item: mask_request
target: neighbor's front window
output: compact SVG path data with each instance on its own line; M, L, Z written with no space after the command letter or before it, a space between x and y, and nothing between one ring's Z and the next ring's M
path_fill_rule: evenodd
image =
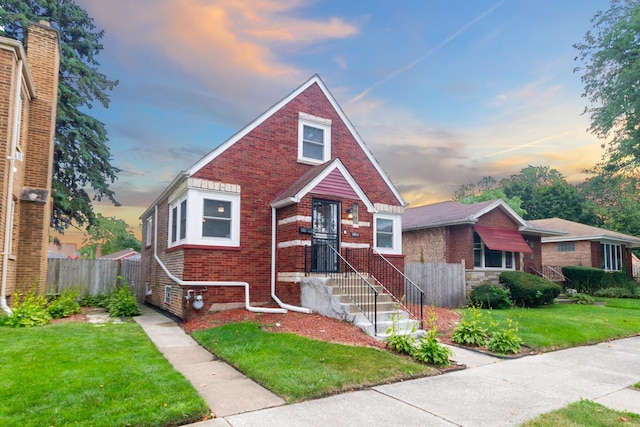
M621 245L605 243L601 243L602 261L602 269L606 271L618 271L622 270L622 249Z
M478 268L515 269L514 260L514 253L510 252L490 249L483 242L478 233L474 232L474 267Z

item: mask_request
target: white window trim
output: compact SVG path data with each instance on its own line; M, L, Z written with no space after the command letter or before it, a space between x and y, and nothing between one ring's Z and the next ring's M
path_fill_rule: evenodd
M149 217L146 221L145 238L145 247L147 247L151 246L152 242L152 232L153 230L152 225L153 225L152 221L153 217Z
M614 243L601 242L601 252L603 268L604 271L622 271L623 261L622 245ZM606 251L608 251L610 255L610 262L611 263L607 262ZM620 259L617 258L618 251L620 254ZM619 264L621 265L614 265Z
M192 209L188 200L188 195L183 193L181 196L174 200L169 204L168 221L168 228L167 241L168 247L178 246L187 242L189 235L189 217ZM184 238L180 238L181 211L180 206L183 200L187 200L187 231ZM177 216L175 223L176 223L176 241L172 241L173 225L174 208L176 208Z
M168 223L168 234L167 239L169 248L185 244L230 247L240 247L240 225L241 211L240 194L214 190L208 190L197 188L189 188L186 192L181 194L169 204ZM231 238L202 237L203 208L205 199L218 200L231 202L231 209L232 213L231 222ZM187 210L186 233L184 239L180 239L179 229L181 217L180 205L183 200L187 200ZM178 217L176 221L177 233L177 239L174 243L171 240L173 229L173 208L178 207L177 213Z
M388 254L393 255L398 254L402 254L402 235L401 231L402 227L401 219L401 215L388 214L384 213L376 213L373 220L374 224L373 236L374 238L374 247L376 251L382 254ZM377 219L387 219L393 221L393 227L392 248L388 248L378 247L377 240Z
M302 163L317 164L321 164L331 159L331 120L318 117L303 113L299 113L298 134L298 161ZM303 155L303 130L305 125L308 126L323 130L323 159L317 159L305 157Z

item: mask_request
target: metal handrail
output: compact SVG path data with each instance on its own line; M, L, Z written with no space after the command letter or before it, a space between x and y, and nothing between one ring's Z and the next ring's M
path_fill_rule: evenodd
M422 328L423 318L424 296L424 291L407 276L394 265L383 255L374 249L372 249L372 253L378 256L399 275L403 277L405 286L409 284L413 291L419 298L419 308L420 314L414 313L412 309L408 305L410 301L403 301L405 298L398 299L393 293L387 290L385 286L381 283L380 284L409 314L417 318L421 323L420 327ZM405 294L406 296L406 289Z

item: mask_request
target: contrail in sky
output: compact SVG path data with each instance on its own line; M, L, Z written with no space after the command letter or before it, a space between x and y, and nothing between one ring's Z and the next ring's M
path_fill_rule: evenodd
M560 138L570 134L575 133L575 130L570 130L559 134L546 137L527 143L516 146L500 151L482 156L479 158L484 158L491 157L503 154L509 152L519 150L528 147L536 145L540 143Z
M372 85L350 100L346 105L353 103L361 99L367 95L372 91L381 85L391 80L399 74L409 70L455 39L473 25L488 15L494 10L503 4L507 0L500 0L484 12L472 20L460 29L437 45L412 62L402 68L395 70L384 78Z

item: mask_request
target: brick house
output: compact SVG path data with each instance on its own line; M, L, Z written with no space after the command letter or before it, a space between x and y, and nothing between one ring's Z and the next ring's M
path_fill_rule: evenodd
M563 231L564 235L554 236L547 236L542 238L542 261L545 266L549 266L558 270L564 266L585 266L599 268L609 271L626 271L630 280L633 276L633 268L632 264L633 258L632 249L640 246L640 238L633 236L558 218L550 218L548 219L532 220L527 222L536 227L551 228Z
M414 208L408 208L403 215L403 249L407 262L444 263L464 263L466 289L467 293L477 285L488 282L497 284L499 273L509 270L518 270L530 272L539 271L541 267L541 236L562 234L554 230L532 225L523 219L502 200L493 200L471 204L464 204L452 201L443 202Z
M244 306L252 310L258 307L280 305L278 309L308 311L301 305L301 283L315 271L329 271L337 267L335 251L343 255L348 250L375 249L400 268L404 265L401 236L401 216L405 203L321 79L315 75L188 169L178 175L141 216L143 226L142 277L146 284L148 302L184 319L207 311Z
M0 37L0 159L0 242L2 246L0 308L9 313L15 293L29 291L44 292L46 281L48 239L51 207L51 189L58 78L60 53L58 33L45 22L38 24L29 24L27 31L26 48L16 40Z

